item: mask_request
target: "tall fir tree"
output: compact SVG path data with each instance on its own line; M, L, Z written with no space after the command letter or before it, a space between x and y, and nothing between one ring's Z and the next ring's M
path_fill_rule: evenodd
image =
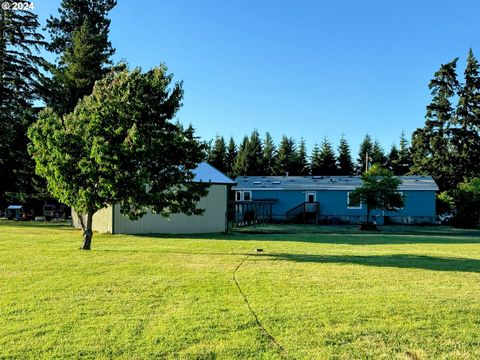
M407 139L403 130L400 137L399 145L397 171L396 175L405 175L409 172L412 165L411 150Z
M388 154L386 164L386 168L393 172L396 175L400 175L399 172L399 152L395 143L393 143Z
M339 145L338 150L338 156L337 160L338 166L338 175L354 175L354 165L352 159L350 148L347 141L342 134Z
M27 152L28 139L26 133L29 126L36 118L36 113L33 107L33 102L38 96L43 77L42 70L46 67L47 63L39 54L40 49L45 45L43 37L39 32L38 16L29 10L5 10L1 8L0 13L0 154L0 206L4 206L7 201L28 202L33 198L37 197L38 191L34 182L34 164Z
M312 152L310 158L310 167L311 175L318 175L321 171L320 146L316 143L315 143L312 149Z
M279 175L286 175L287 173L290 175L295 175L298 171L297 151L295 141L290 137L283 135L280 142L278 152L278 167Z
M297 154L297 163L298 171L296 175L300 175L303 176L308 175L310 174L310 170L309 163L307 157L306 143L303 137L302 137L299 144Z
M377 164L381 167L385 167L385 166L387 162L387 157L382 147L378 141L379 140L375 140L371 152L370 156L371 158L372 164Z
M110 21L107 17L108 13L116 4L116 0L61 0L58 19L52 16L48 19L46 28L51 38L48 48L59 56L57 65L50 67L54 77L47 81L44 95L46 103L58 113L64 114L71 112L81 98L91 93L95 82L103 77L110 71L111 60L114 50L108 38Z
M333 176L337 175L338 170L336 162L336 156L332 145L326 136L321 144L316 166L317 168L317 173L312 173L312 175Z
M227 171L227 163L226 159L227 155L227 150L225 140L223 136L217 135L209 152L208 157L208 162L217 169L225 174Z
M263 148L260 136L257 130L255 129L251 133L246 150L246 174L250 176L264 175L265 173L263 155Z
M278 170L277 169L277 149L272 137L270 133L266 132L263 144L263 155L264 161L265 175L270 176L277 175Z
M457 93L460 84L457 79L456 68L458 58L446 64L442 64L439 70L434 74L434 78L429 82L429 88L433 97L431 102L427 107L425 126L416 130L412 135L413 165L410 173L419 174L432 175L442 191L453 188L459 182L458 177L458 172L455 171L455 161L451 156L449 140L449 127L451 126L454 113L452 102L452 97Z
M464 84L458 93L459 99L455 115L452 120L452 126L449 127L451 141L452 155L458 173L464 177L469 178L480 177L480 78L480 66L478 61L475 57L472 49L470 49L464 74ZM463 180L460 178L456 178L457 182Z
M359 175L365 171L367 165L367 161L370 165L371 161L371 155L373 150L374 144L370 135L367 133L362 141L360 145L359 150L356 166L356 171Z
M236 175L234 171L235 162L237 157L237 147L233 137L230 137L228 144L226 158L225 163L226 161L226 171L227 175L233 178L237 176Z
M245 136L240 144L233 169L234 174L237 176L245 176L249 175L248 172L249 168L248 167L248 154L247 156L249 140L248 136Z

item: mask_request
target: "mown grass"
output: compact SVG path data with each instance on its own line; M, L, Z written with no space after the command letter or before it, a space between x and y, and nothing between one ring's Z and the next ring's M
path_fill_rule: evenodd
M353 227L264 227L256 229L257 233L241 232L225 235L168 237L107 235L95 234L91 253L79 251L81 233L62 225L17 223L0 221L0 358L93 358L148 359L153 358L210 359L273 359L285 357L296 359L363 359L367 358L430 359L435 358L480 359L480 231L457 231L446 228L385 228L377 233L361 233ZM286 356L262 333L235 285L233 274L239 263L251 254L235 274L252 308L265 328L287 352ZM264 252L256 255L255 248L264 248Z

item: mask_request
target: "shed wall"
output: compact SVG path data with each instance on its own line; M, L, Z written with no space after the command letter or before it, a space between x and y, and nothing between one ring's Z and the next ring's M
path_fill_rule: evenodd
M100 210L95 213L93 217L92 226L92 230L97 232L104 233L112 233L112 215L113 215L111 206ZM74 209L72 207L72 223L75 228L81 229L81 225L77 215ZM84 223L86 223L86 217L84 217Z
M132 221L120 213L120 207L115 204L113 213L114 223L114 234L136 234L159 233L178 234L197 233L224 232L227 228L227 185L211 185L207 196L203 198L199 201L198 207L206 210L201 216L189 216L182 214L173 214L168 218L149 212L137 221Z

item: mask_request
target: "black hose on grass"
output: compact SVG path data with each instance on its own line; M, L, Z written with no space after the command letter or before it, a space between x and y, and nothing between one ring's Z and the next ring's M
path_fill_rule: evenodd
M247 255L237 266L233 273L233 279L248 308L250 312L253 316L258 326L264 334L280 351L283 355L288 356L287 352L282 345L278 343L276 339L269 333L260 321L257 315L253 310L250 304L237 279L236 274L237 272L243 264L251 255Z

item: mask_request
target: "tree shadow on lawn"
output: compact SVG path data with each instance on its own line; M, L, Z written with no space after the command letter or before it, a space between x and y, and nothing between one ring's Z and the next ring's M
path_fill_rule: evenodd
M208 234L194 234L178 235L156 234L141 234L133 236L152 238L188 240L196 241L201 240L229 240L259 242L299 242L325 244L360 245L384 245L407 244L480 244L480 234L463 233L459 234L455 233L448 234L444 233L437 235L426 233L410 234L412 233L399 233L365 232L358 230L357 232L348 234L349 233L251 233L239 232Z
M445 258L421 255L398 254L371 256L330 255L289 254L279 254L265 254L257 255L267 260L281 260L297 262L355 264L369 266L385 267L408 268L413 268L440 271L452 271L480 273L480 260L465 258Z

